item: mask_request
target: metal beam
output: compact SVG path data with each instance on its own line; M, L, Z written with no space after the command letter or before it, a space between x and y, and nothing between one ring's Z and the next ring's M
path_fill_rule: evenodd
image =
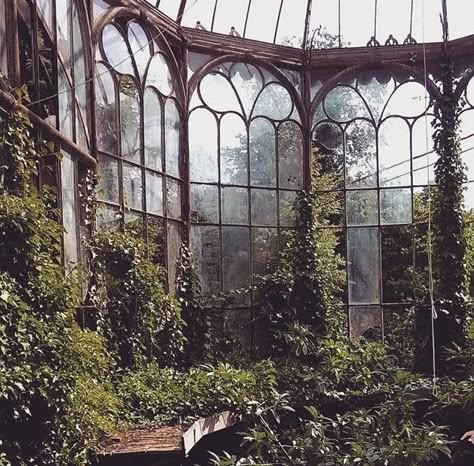
M78 161L87 167L94 169L97 165L97 160L45 121L33 112L24 106L18 103L14 97L0 89L0 106L9 112L16 109L27 115L33 126L41 131L45 138L45 139L58 145L66 152L75 157L77 157Z
M305 22L305 27L304 31L302 49L306 50L308 46L308 38L310 30L310 26L312 7L312 0L308 0L306 13Z

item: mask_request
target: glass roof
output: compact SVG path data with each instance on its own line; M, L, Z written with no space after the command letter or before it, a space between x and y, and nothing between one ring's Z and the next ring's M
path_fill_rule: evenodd
M384 45L391 35L401 45L409 34L418 42L438 42L442 40L442 30L440 18L442 0L145 0L184 26L203 28L208 31L239 36L265 42L299 47L302 45L307 19L309 19L308 44L313 43L314 48L323 48L345 46L358 47L367 45L373 35L380 45ZM448 0L448 14L450 39L454 39L474 33L472 19L474 15L474 0Z

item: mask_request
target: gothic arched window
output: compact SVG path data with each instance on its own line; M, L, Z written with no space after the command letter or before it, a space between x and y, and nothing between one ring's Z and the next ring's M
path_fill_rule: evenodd
M181 156L181 109L178 101L176 88L170 69L170 56L147 29L133 20L126 23L112 23L104 27L97 53L96 77L97 127L99 154L99 199L102 203L98 217L99 228L117 227L121 224L129 228L135 228L142 233L150 246L151 253L156 260L167 265L170 290L175 290L176 264L181 243L183 225L182 212L182 192L183 186Z
M204 292L226 291L246 287L252 284L255 276L266 272L277 261L281 231L294 225L292 206L297 191L303 188L303 135L299 114L290 93L273 74L258 66L240 62L228 62L217 66L199 80L190 104L189 131L191 193L191 243L199 269ZM252 296L245 295L236 300L227 314L230 328L234 323L239 327L232 330L249 337L248 330Z
M404 72L394 73L387 70L371 70L361 72L337 83L322 99L314 114L312 135L313 155L312 161L313 181L321 216L318 220L322 228L332 232L338 239L337 251L346 264L346 290L344 298L348 305L351 335L357 337L370 329L383 333L383 322L386 321L385 329L390 332L390 319L395 315L407 317L414 304L426 301L426 262L427 184L434 184L434 165L436 157L431 136L431 123L433 116L429 114L429 99L423 85Z

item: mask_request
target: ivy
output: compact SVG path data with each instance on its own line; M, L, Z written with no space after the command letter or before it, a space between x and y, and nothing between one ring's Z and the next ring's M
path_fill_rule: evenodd
M437 365L440 373L449 373L450 367L447 358L446 348L454 344L464 346L467 311L467 276L464 264L466 253L466 242L464 234L464 202L463 198L464 182L466 178L461 156L461 147L459 135L459 120L462 102L456 101L454 94L454 66L448 58L441 68L442 75L441 80L442 98L435 102L434 107L435 118L433 125L434 130L433 137L435 149L439 157L435 165L436 188L433 205L433 260L435 300L438 317L435 322L435 338ZM429 307L421 310L418 319L418 332L430 332L429 320L431 311ZM418 368L427 367L424 361L431 350L430 345L426 344L418 352ZM431 338L418 334L425 342L430 343Z
M163 365L175 365L183 349L183 343L181 309L176 299L167 294L165 288L165 272L161 266L152 262L147 254L147 247L143 239L132 233L126 232L106 232L97 236L91 246L96 275L101 277L96 281L100 284L94 295L102 299L96 299L95 303L99 311L99 330L105 337L110 351L116 356L117 361L122 368L137 367L153 360Z

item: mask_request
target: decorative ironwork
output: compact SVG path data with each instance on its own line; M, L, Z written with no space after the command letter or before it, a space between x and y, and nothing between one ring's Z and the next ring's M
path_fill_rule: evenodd
M391 33L385 43L385 46L394 46L399 45L399 42L394 38L392 34Z
M417 44L417 42L414 37L410 34L408 34L403 43L405 45L413 45Z
M374 37L376 36L372 36L368 43L367 42L367 47L375 47L380 46L380 44L376 38Z

